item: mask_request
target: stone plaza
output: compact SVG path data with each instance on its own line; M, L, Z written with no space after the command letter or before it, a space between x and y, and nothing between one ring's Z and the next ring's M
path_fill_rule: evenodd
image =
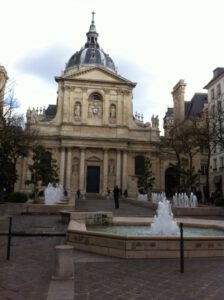
M0 249L1 272L0 279L0 289L1 299L29 299L48 300L89 299L93 300L108 299L143 299L147 300L185 299L209 299L219 300L223 299L224 291L222 280L224 273L224 261L223 257L203 258L185 258L184 273L180 272L180 259L152 259L130 260L105 256L74 249L74 280L53 280L54 267L55 245L66 244L66 237L62 235L66 233L67 224L62 223L60 214L24 214L22 215L13 215L12 232L28 233L46 233L42 236L12 236L12 242L10 260L6 260L7 236L1 236ZM76 206L76 211L99 211L105 210L113 212L115 216L143 217L154 216L154 211L147 207L135 206L121 200L120 210L114 210L112 200L89 200L83 201L79 200ZM8 232L8 220L1 217L0 229L1 233ZM210 216L203 219L210 219L223 220L222 216Z

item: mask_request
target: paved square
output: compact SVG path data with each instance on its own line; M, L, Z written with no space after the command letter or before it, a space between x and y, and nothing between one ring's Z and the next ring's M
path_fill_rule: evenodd
M209 259L189 259L185 261L185 273L180 273L179 268L179 260L173 259L147 260L136 260L105 262L97 262L75 263L75 300L85 300L89 299L94 300L108 299L139 300L169 300L173 299L186 300L192 299L203 300L224 300L224 286L222 283L224 275L224 259Z

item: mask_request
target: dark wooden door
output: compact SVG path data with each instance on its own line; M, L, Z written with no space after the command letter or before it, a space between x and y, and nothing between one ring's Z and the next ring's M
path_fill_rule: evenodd
M99 193L100 179L100 167L98 166L88 166L87 169L87 190L86 188L87 193Z

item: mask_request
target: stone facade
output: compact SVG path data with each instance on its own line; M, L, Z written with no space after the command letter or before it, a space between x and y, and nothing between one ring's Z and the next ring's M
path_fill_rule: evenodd
M129 196L137 196L136 160L139 156L150 157L152 164L152 170L156 179L154 189L160 191L164 191L165 182L164 173L169 164L170 158L164 157L159 150L160 140L159 122L158 117L152 117L151 122L143 123L143 116L139 114L133 116L133 90L136 84L117 74L113 61L99 46L94 21L93 19L87 37L87 42L83 48L72 56L67 64L63 74L55 79L58 84L57 99L57 105L51 105L46 109L27 109L27 127L39 130L39 142L49 150L58 163L60 183L64 186L70 199L74 199L74 195L78 189L84 194L89 193L106 194L108 189L112 190L116 184L123 192L127 190ZM19 179L16 185L17 190L28 192L28 188L24 183L29 177L28 164L32 158L26 158L18 165Z
M224 68L217 67L213 72L213 77L205 87L208 91L208 112L211 118L216 125L212 124L211 120L211 126L213 126L217 132L217 138L216 145L213 146L210 162L210 191L216 195L221 194L223 195L224 189L224 151L223 142L220 141L224 139L221 137L222 133L219 128L223 126L223 122L224 94Z
M132 108L132 92L135 84L110 71L98 66L83 66L78 69L66 70L61 77L55 77L58 84L58 96L55 116L51 120L37 113L35 118L28 119L28 126L38 129L41 142L53 155L58 162L60 182L66 189L69 196L73 196L78 189L83 193L94 193L107 194L107 187L111 190L117 184L123 191L127 189L129 195L135 196L137 192L137 178L135 172L135 158L140 155L150 157L152 164L152 168L156 178L156 184L155 188L159 190L163 189L162 179L163 167L157 146L160 142L159 128L134 118ZM26 179L29 175L27 171L27 164L24 160L20 178ZM24 190L23 180L17 188ZM95 186L90 186L95 175Z

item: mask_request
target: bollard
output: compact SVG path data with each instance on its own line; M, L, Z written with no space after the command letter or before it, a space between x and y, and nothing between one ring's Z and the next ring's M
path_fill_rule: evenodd
M184 247L183 232L183 223L180 223L180 272L183 273L184 273Z
M12 227L12 218L10 215L9 220L9 227L8 234L7 249L7 257L6 257L8 261L10 259L10 255L11 243Z
M52 277L52 279L63 279L61 280L69 279L73 279L74 277L74 264L73 251L74 247L70 245L58 245L56 246L55 247L55 266L54 273Z

